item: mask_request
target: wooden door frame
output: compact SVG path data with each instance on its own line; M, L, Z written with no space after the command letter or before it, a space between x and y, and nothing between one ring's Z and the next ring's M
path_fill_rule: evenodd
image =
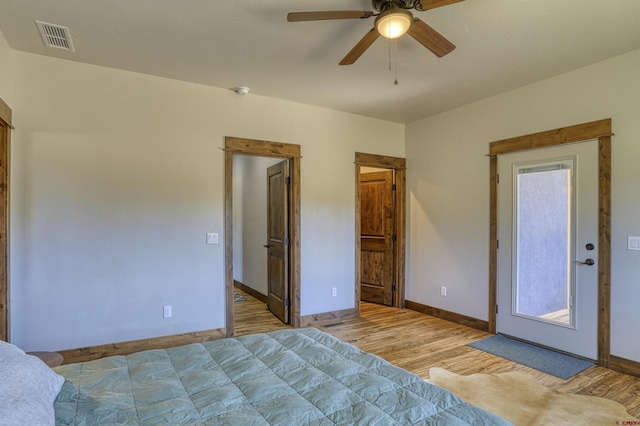
M289 189L289 236L290 240L289 261L290 323L295 328L300 328L300 293L301 271L301 258L300 179L300 145L232 137L225 137L225 277L226 299L226 335L231 338L234 334L234 311L233 248L233 154L278 158L289 160L289 171L291 182Z
M489 332L496 334L497 322L496 308L497 304L497 256L498 222L497 217L498 201L497 174L498 156L503 154L598 139L599 153L598 163L599 173L598 268L598 323L597 327L598 355L598 365L609 368L611 358L610 347L611 241L611 142L612 130L611 119L596 121L513 138L497 141L490 143L490 218L489 265Z
M0 211L0 320L0 340L9 341L9 280L8 276L9 266L8 262L9 254L9 180L10 154L10 138L12 126L12 109L0 98L0 202L1 206Z
M360 314L361 288L360 284L361 278L361 224L360 181L361 167L370 167L394 170L396 187L395 196L395 233L396 237L394 253L394 283L396 287L393 298L393 306L399 308L405 308L405 250L406 238L405 234L406 224L406 159L402 158L355 152L355 178L356 183L355 206L355 305L356 316Z

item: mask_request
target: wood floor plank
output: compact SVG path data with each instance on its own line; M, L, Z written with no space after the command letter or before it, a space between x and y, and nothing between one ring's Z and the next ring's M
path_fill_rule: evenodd
M517 371L529 374L546 386L563 392L604 397L623 404L631 415L640 418L640 378L620 373L600 367L594 366L566 380L561 379L502 358L468 347L468 343L490 336L490 334L414 311L361 302L361 318L343 320L318 328L365 351L375 354L394 364L426 379L430 367L441 367L458 374L467 375L477 373L498 373ZM249 300L234 303L235 336L292 328L282 323L266 309L266 305L248 294L235 289Z

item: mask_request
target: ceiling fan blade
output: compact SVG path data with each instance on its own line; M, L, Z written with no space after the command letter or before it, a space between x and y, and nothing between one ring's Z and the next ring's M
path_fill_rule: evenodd
M368 18L374 15L374 13L370 11L348 10L342 11L333 11L299 12L289 12L286 19L290 22L311 21L320 20L350 19L359 19Z
M421 0L422 8L424 10L429 10L440 7L447 6L451 4L452 4L463 1L464 0Z
M374 28L372 28L354 47L342 60L338 65L350 65L354 63L373 43L380 35L378 31Z
M436 31L421 20L415 17L407 33L423 45L437 56L440 57L444 56L454 50L455 46L443 36Z

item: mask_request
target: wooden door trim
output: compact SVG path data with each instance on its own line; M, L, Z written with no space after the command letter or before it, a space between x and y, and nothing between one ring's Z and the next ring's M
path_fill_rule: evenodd
M597 332L598 348L598 365L609 368L611 359L610 348L611 254L611 152L612 122L610 118L601 120L508 139L497 141L490 143L490 207L489 276L489 332L496 334L497 320L496 310L497 298L497 212L498 207L497 190L497 169L498 155L514 152L542 148L595 139L599 139L599 189L599 221L598 244L599 255L598 268L598 328Z
M9 267L8 263L9 241L9 180L10 154L10 138L12 126L12 109L0 98L0 204L2 205L0 209L0 322L0 340L9 341L9 284L8 271Z
M360 179L361 167L372 167L393 169L395 173L396 192L395 197L395 212L396 218L395 222L396 246L394 253L394 281L396 288L394 295L394 307L405 308L405 251L406 237L405 233L406 221L406 159L402 158L355 152L355 186L356 190L355 199L355 313L359 316L361 292L360 284L361 276L361 227L360 216L361 212L360 197Z
M231 338L234 334L233 299L234 284L233 275L233 190L233 155L237 154L279 158L289 160L289 170L291 181L289 192L289 229L290 246L289 250L290 316L291 325L295 328L300 328L300 294L301 272L301 253L300 184L300 145L233 137L225 137L225 245L225 277L226 299L226 335Z

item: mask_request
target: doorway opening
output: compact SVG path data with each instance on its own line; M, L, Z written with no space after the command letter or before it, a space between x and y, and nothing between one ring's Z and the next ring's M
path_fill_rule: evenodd
M296 145L273 142L227 137L225 141L225 235L226 333L228 337L234 336L234 305L236 284L243 290L253 289L255 294L248 293L253 296L263 295L273 313L297 329L300 325L300 146ZM242 268L243 263L257 261L262 258L262 267ZM256 192L244 194L238 190L255 186ZM254 219L244 222L240 216L246 214ZM270 213L269 205L279 206ZM275 282L284 286L275 288ZM250 207L242 203L253 203ZM264 276L255 278L263 272ZM264 185L254 184L261 181Z
M242 155L235 155L233 159L233 213L234 285L237 289L264 303L269 311L285 324L289 324L289 285L287 268L289 259L288 233L289 229L288 200L288 185L289 161L278 158ZM234 303L244 300L234 294Z
M611 119L597 121L494 142L490 143L490 230L489 249L489 332L496 333L498 301L498 209L498 156L523 151L527 151L597 139L597 185L596 195L598 208L597 217L597 248L594 253L597 257L597 320L597 360L599 365L608 368L611 362L610 345L610 322L611 230ZM589 251L590 244L584 247Z
M405 240L406 160L402 158L355 153L356 177L356 310L359 314L361 301L376 303L400 308L404 307Z

